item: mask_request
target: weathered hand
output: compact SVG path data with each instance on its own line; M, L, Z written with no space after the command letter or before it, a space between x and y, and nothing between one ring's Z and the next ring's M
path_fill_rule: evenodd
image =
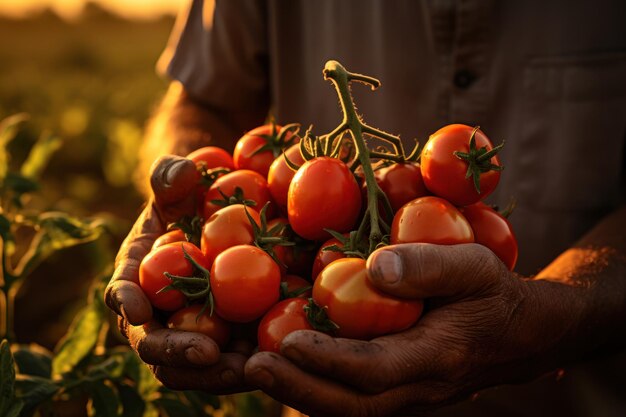
M368 276L380 290L399 297L427 299L429 308L415 326L404 332L367 341L334 338L315 331L297 331L286 337L280 349L284 356L263 352L251 357L245 367L246 381L260 388L278 400L313 416L379 416L413 414L456 401L488 386L531 379L554 366L549 354L545 353L563 336L572 319L564 300L555 300L553 291L536 291L532 283L510 273L491 251L477 244L442 246L426 244L407 244L387 247L376 252L368 261Z
M138 283L138 272L141 261L149 251L155 239L165 232L168 223L179 219L184 215L194 215L195 208L196 169L192 161L170 154L159 159L152 166L150 180L154 197L149 201L122 245L117 255L115 272L105 292L105 299L108 306L120 316L118 323L121 331L129 340L131 346L139 355L143 361L150 365L155 375L164 385L176 389L202 389L216 394L246 390L243 380L243 367L250 352L221 353L214 341L203 334L166 329L153 320L153 309Z

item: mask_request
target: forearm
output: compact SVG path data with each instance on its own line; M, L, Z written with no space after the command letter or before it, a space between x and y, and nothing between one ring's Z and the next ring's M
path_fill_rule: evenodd
M239 112L229 111L228 112L209 107L189 96L179 82L172 82L165 96L148 125L141 151L139 173L141 179L145 179L153 161L161 155L168 154L185 155L200 147L210 145L219 146L231 151L236 141L245 131L249 130L262 123L267 114L267 109L253 109Z
M561 255L530 282L529 286L541 302L546 304L547 314L553 316L554 323L549 319L541 323L543 341L548 345L554 342L546 359L560 366L568 362L596 356L604 352L622 349L626 346L626 278L626 206L606 218L585 236L574 246Z

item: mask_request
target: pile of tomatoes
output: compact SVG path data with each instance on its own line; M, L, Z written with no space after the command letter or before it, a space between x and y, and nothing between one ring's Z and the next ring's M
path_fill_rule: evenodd
M204 147L187 155L197 166L197 218L180 220L177 226L159 238L140 265L140 284L153 306L163 313L169 327L206 333L226 350L232 333L243 327L256 329L255 337L260 350L279 351L280 342L290 332L301 329L317 329L333 335L367 340L406 329L419 320L423 307L422 301L393 298L376 290L367 278L366 259L371 254L367 223L375 209L384 226L384 235L376 247L392 244L419 242L441 244L480 243L492 250L509 269L513 269L517 256L517 245L510 225L504 216L481 201L495 189L499 179L501 167L494 147L481 130L466 125L449 125L434 133L422 149L421 162L378 160L372 165L377 185L383 193L372 208L363 170L351 166L349 159L320 155L304 158L297 129L268 124L248 132L237 142L233 155L217 147Z

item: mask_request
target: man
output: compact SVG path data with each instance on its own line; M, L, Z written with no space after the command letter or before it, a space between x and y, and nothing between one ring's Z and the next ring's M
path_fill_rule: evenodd
M161 61L174 81L154 121L146 146L147 160L166 153L183 154L209 143L231 148L241 133L263 122L269 109L279 122L313 123L317 134L330 131L340 120L333 89L322 81L321 70L328 59L338 59L347 69L379 77L384 85L376 93L354 86L355 100L364 118L372 125L422 141L440 127L451 122L478 125L495 141L507 140L500 157L506 169L492 202L504 204L514 195L519 205L511 218L521 246L517 272L533 280L510 274L490 251L478 245L405 245L383 249L368 261L368 274L375 286L393 295L433 299L432 308L412 330L367 342L331 338L315 332L297 332L284 339L281 357L263 352L251 356L247 346L222 354L211 340L192 333L173 333L151 320L152 310L136 284L138 264L166 222L189 210L191 203L184 198L194 166L170 156L157 163L151 177L154 195L120 251L116 273L107 292L107 303L120 314L131 344L165 384L179 389L196 388L219 393L259 388L283 402L312 415L378 415L411 414L453 403L482 390L475 400L439 410L437 415L623 415L626 406L623 396L611 395L610 375L624 355L607 359L606 353L624 349L626 307L626 210L622 209L626 96L626 38L623 24L626 8L623 1L582 2L410 1L229 1L217 2L194 1ZM568 370L559 382L553 376L522 386L483 390L500 384L522 382L590 357L597 361Z

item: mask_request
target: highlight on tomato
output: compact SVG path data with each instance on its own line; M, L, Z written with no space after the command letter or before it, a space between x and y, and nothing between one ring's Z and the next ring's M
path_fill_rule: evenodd
M297 330L312 330L313 326L309 323L305 308L309 303L305 298L291 298L282 301L273 306L263 317L258 327L258 339L259 351L267 351L280 353L280 345L283 339L289 334Z
M168 328L176 329L186 331L201 333L209 337L216 342L220 349L224 349L229 342L231 333L230 324L221 318L216 314L211 314L210 309L201 304L194 304L176 311L168 319L166 324Z
M206 220L219 209L232 204L245 204L255 207L258 212L271 198L268 187L267 182L263 176L251 170L237 170L219 177L207 191L204 202L203 216ZM270 206L268 210L268 216L271 217L272 207Z

